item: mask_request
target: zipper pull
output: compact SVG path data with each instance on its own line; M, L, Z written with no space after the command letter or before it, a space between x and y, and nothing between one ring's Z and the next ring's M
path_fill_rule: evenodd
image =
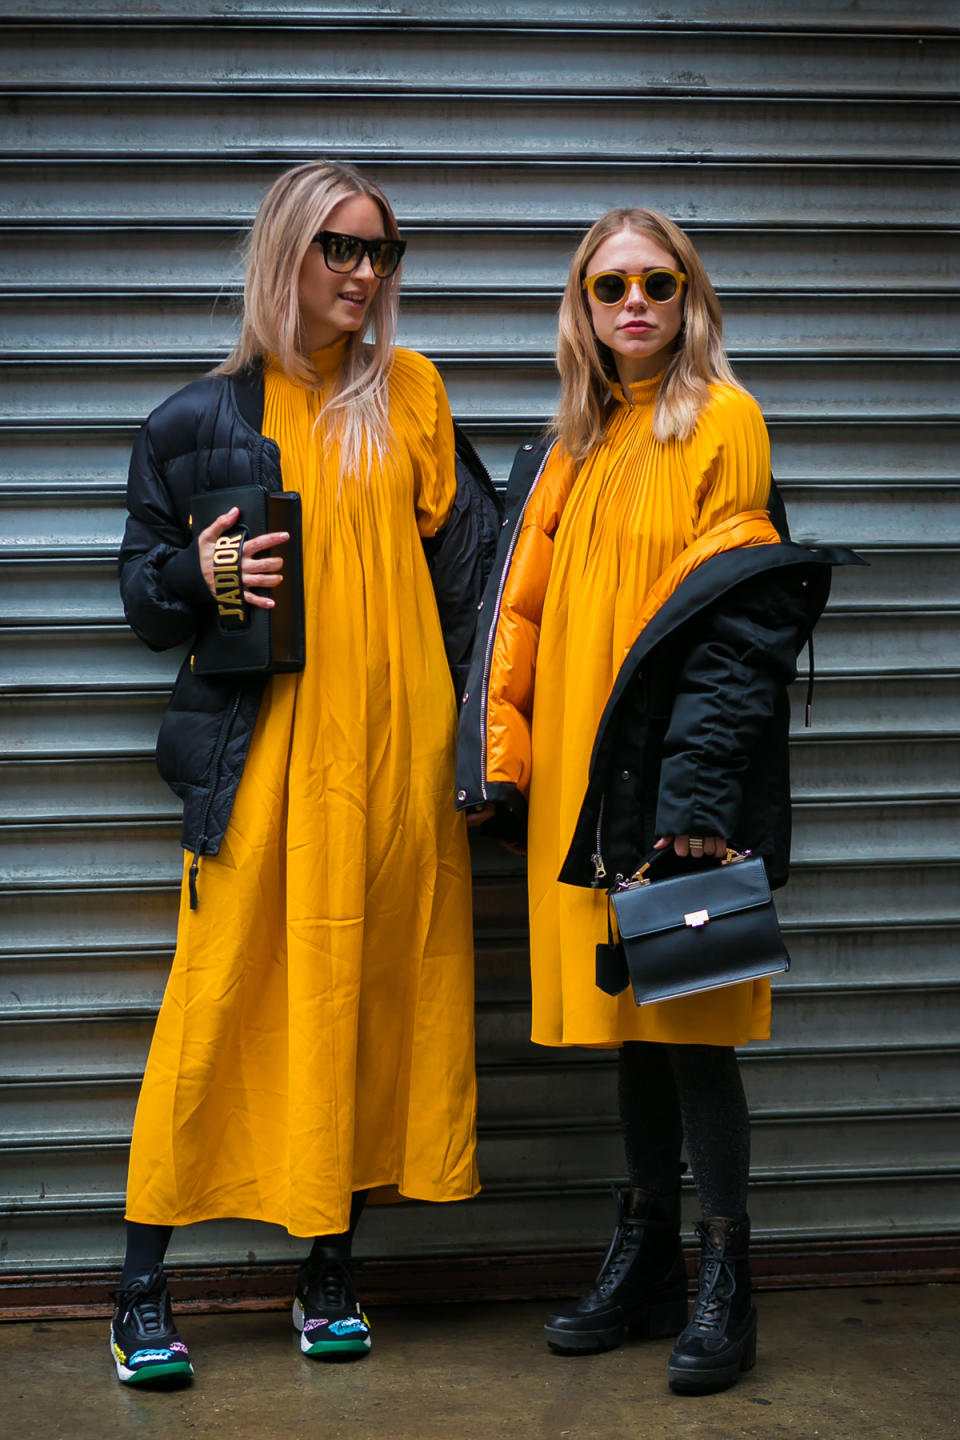
M194 853L188 876L188 881L190 900L190 909L194 911L198 909L198 897L197 880L199 868L199 864L200 852L198 848Z
M606 876L606 870L601 853L599 851L591 856L592 861L595 873L592 883L592 888L599 888L601 880Z

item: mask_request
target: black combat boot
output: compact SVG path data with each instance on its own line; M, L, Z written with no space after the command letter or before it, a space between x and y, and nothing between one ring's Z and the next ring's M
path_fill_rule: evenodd
M549 1317L544 1329L549 1348L562 1354L580 1354L604 1351L621 1345L630 1333L647 1339L674 1336L684 1327L688 1313L686 1272L680 1240L680 1192L665 1198L635 1187L616 1192L618 1222L608 1251L592 1289L584 1296Z
M741 1372L751 1369L756 1362L757 1313L752 1301L748 1251L750 1228L748 1217L737 1220L717 1217L706 1218L695 1227L702 1242L698 1291L692 1318L676 1341L668 1366L668 1380L673 1393L702 1395L732 1387Z

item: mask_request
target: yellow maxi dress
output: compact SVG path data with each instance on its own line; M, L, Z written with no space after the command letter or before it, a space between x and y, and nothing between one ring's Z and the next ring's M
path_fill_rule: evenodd
M320 399L267 364L263 430L280 446L284 485L302 495L307 643L306 669L270 679L220 854L201 858L197 911L182 890L177 950L156 1028L136 1116L127 1191L127 1219L177 1225L219 1216L273 1221L299 1237L345 1231L354 1189L371 1189L373 1199L457 1200L475 1194L474 985L469 857L464 818L454 812L455 699L422 541L444 523L455 497L454 441L447 399L437 372L425 357L400 349L389 380L393 448L366 481L340 477L337 451L315 427ZM327 384L343 353L339 346L312 357Z
M608 937L606 893L557 882L587 788L589 760L600 719L650 588L686 548L733 515L767 506L770 488L769 443L763 417L752 397L718 382L692 436L687 441L657 442L651 433L653 408L660 377L623 389L612 387L617 404L604 440L587 458L577 475L557 529L539 639L532 727L528 876L533 1004L532 1040L545 1045L617 1046L625 1040L732 1045L769 1035L770 991L767 979L641 1007L636 1006L630 989L612 998L595 985L595 946ZM547 460L548 467L571 466L559 445Z

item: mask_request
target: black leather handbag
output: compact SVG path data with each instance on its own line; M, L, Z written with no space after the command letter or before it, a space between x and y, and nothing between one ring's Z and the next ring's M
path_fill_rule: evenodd
M597 946L597 985L611 995L618 994L631 982L638 1006L787 971L790 967L762 858L730 851L721 865L701 866L654 881L647 872L671 852L663 851L650 858L631 879L610 892L621 943Z
M214 574L216 609L196 638L190 667L201 675L262 674L302 670L305 662L305 639L301 503L297 492L269 492L259 485L211 490L191 496L192 526L196 534L235 505L240 512L234 525L214 543ZM244 599L241 578L242 545L247 539L275 531L288 531L291 538L275 551L283 557L283 584L270 592L276 603L271 609L249 605Z

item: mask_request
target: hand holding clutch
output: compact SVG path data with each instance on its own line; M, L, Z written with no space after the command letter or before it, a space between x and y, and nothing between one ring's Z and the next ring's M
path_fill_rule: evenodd
M305 661L305 643L300 496L294 492L269 492L258 486L201 492L191 497L201 573L217 605L198 633L191 665L195 673L212 675L261 674L302 669ZM280 545L288 547L283 556L272 553Z
M262 552L282 544L291 538L288 532L282 531L252 537L244 542L240 559L240 571L243 599L249 604L265 608L274 608L276 602L273 598L256 594L253 588L274 588L282 583L283 556L269 556L258 558ZM217 543L234 525L240 514L238 506L233 506L198 534L198 553L202 574L213 597L218 599L217 572Z

